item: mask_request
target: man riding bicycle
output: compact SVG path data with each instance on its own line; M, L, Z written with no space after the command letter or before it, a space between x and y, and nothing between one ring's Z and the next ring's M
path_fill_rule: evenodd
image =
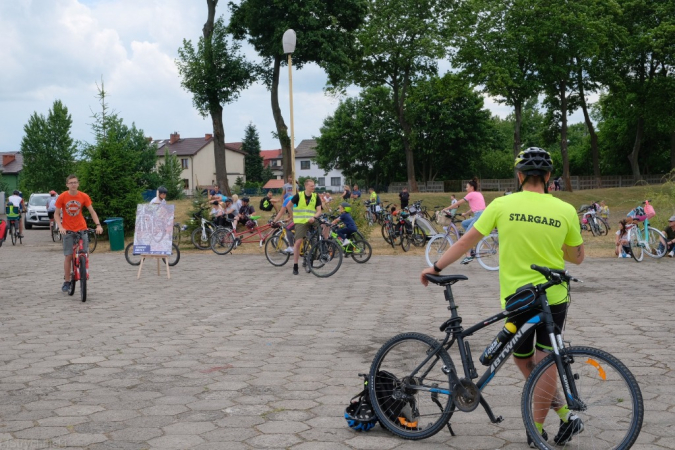
M54 215L56 208L55 204L58 197L56 192L53 190L49 192L50 196L50 197L47 203L47 212L50 223L51 224L55 223L54 222Z
M71 267L73 255L73 247L76 239L76 235L67 233L68 231L75 232L87 230L87 225L82 213L83 207L87 208L96 226L96 234L102 234L103 230L92 204L90 197L86 194L78 190L79 184L77 176L73 175L69 175L66 180L68 190L59 195L56 201L55 219L62 237L63 249L65 257L64 264L64 283L62 287L62 292L68 292L70 287ZM88 236L85 232L82 237L84 244L84 251L88 253Z
M503 309L505 305L505 298L529 282L536 285L545 282L544 276L530 268L531 264L558 269L564 269L564 260L578 265L584 260L584 248L575 207L548 194L548 184L553 168L550 153L540 148L533 147L520 152L515 161L520 186L518 193L497 198L486 208L470 230L455 244L450 247L432 267L422 271L421 282L427 286L426 274L437 274L443 269L457 260L495 228L499 229L500 251L500 295ZM553 387L541 393L542 403L547 403L560 418L560 428L553 439L556 444L562 445L570 441L573 436L583 431L584 426L580 418L569 410L565 402ZM545 330L539 329L531 338L514 351L514 361L526 379L538 362L545 358L553 348ZM569 301L567 285L552 286L547 292L555 324L563 331ZM535 414L535 423L544 440L549 438L542 425L549 408L539 408ZM522 315L507 319L519 329L529 317ZM528 434L528 445L535 446Z
M25 209L24 200L20 195L20 191L14 189L13 195L9 196L7 206L7 218L8 222L18 222L20 238L23 238L23 222L21 219L21 215Z

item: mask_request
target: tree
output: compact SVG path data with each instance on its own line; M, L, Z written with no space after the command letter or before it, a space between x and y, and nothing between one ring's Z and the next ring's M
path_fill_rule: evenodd
M227 32L222 17L215 21L215 11L218 0L207 0L208 10L208 17L203 29L203 35L195 49L189 40L183 40L183 47L178 50L179 58L176 62L182 80L181 84L185 89L193 94L193 103L198 112L204 117L210 115L213 124L214 144L214 153L217 183L226 194L231 195L227 175L225 148L225 138L223 122L223 105L231 103L237 99L241 90L249 86L255 77L256 68L239 54L240 45L234 41L230 46L227 37Z
M66 177L73 171L76 148L70 134L72 119L67 108L60 100L55 100L46 117L35 112L24 127L25 134L21 143L21 151L23 158L23 168L21 180L22 189L28 192L46 192L64 187Z
M455 0L368 0L369 8L367 18L357 32L357 56L353 62L349 82L362 87L388 86L392 89L391 110L397 119L404 150L408 182L412 192L418 192L415 171L414 148L411 140L412 128L406 117L406 99L410 89L417 79L437 74L437 61L446 55L447 42L445 37L448 33L447 25L451 22L451 9Z
M157 169L158 178L158 182L167 188L167 200L173 200L183 198L183 182L181 178L182 170L183 170L177 156L169 153L168 148L165 151L164 161L160 163Z
M0 172L0 192L5 192L6 194L9 190L9 185L3 180L2 176L2 172ZM4 207L4 205L1 206Z
M246 180L252 182L266 182L267 180L263 178L263 158L260 154L260 145L258 133L256 127L251 123L245 128L245 136L242 142L242 150L246 152L245 161L245 172Z
M136 206L142 202L141 191L148 187L144 184L147 161L152 160L152 154L156 159L156 147L145 138L143 131L133 126L127 127L115 112L111 112L106 102L106 92L102 83L98 94L101 110L93 115L92 129L96 143L83 145L82 154L84 159L78 168L81 189L91 197L101 217L123 217L126 230L134 229Z
M492 151L497 140L496 131L490 119L490 114L483 106L483 97L474 91L467 80L459 75L449 73L441 77L431 77L426 80L421 80L411 88L406 107L406 115L412 130L410 137L415 149L415 165L422 180L434 181L439 175L443 179L459 179L481 173L482 166L477 164L482 154Z
M618 76L609 85L610 93L630 99L629 105L635 117L634 134L632 149L628 157L635 180L641 179L639 158L645 139L645 131L649 120L662 115L655 108L664 94L663 88L670 83L667 79L672 79L675 68L675 3L671 1L619 0L623 12L618 25L625 29L627 38L616 47L613 69Z
M530 0L509 0L497 2L490 0L472 0L467 3L467 9L457 16L462 23L453 41L455 52L451 58L453 63L465 72L476 86L483 86L482 91L496 98L498 102L514 107L514 124L512 144L513 158L517 156L524 141L521 134L523 108L528 101L537 97L542 88L536 72L531 43L532 23L536 22L531 15Z
M318 138L316 150L317 154L316 160L319 167L327 171L339 167L345 177L364 181L368 185L379 185L405 178L406 174L400 130L396 117L391 107L392 99L391 89L385 87L365 88L357 98L349 98L340 102L333 115L325 119Z
M259 78L270 90L273 115L276 127L276 132L282 151L284 179L291 173L291 151L288 130L279 106L278 89L281 67L287 64L287 59L283 53L282 36L286 30L293 29L298 37L295 51L292 56L294 68L300 70L305 64L315 63L327 71L329 84L334 85L344 78L346 68L354 52L354 30L362 23L366 10L366 0L344 0L340 1L310 0L297 1L293 0L242 0L239 4L229 3L232 14L228 28L238 40L246 38L262 58L264 67L271 67L271 69L260 71Z

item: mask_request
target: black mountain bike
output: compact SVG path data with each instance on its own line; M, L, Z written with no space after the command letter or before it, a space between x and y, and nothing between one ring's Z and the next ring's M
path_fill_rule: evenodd
M546 293L551 286L578 280L563 271L532 265L532 269L542 274L548 281L542 284L525 286L507 299L507 309L465 330L451 291L451 285L468 277L461 275L426 275L429 281L445 288L445 297L452 315L439 329L447 335L441 340L419 333L403 333L389 340L377 353L370 369L368 384L371 402L381 425L399 437L415 440L431 437L446 425L453 435L450 420L455 411L471 412L481 405L493 423L502 422L502 417L495 417L483 394L485 388L512 352L536 329L543 327L551 337L554 350L535 367L525 384L522 396L521 410L527 433L539 449L561 448L540 435L535 425L535 419L543 425L544 430L557 432L560 418L548 409L558 409L566 404L583 421L584 427L566 446L577 449L629 449L636 440L641 430L644 411L642 395L634 376L617 358L601 350L592 348L566 345L553 320ZM526 314L531 318L497 351L480 379L473 362L469 342L464 339L482 328L520 314ZM463 373L458 372L448 351L457 342Z

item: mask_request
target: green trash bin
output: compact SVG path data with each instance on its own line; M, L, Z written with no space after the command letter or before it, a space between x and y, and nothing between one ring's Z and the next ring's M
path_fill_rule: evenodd
M111 251L123 251L125 247L124 246L124 237L123 218L115 217L111 217L104 221L108 227L108 233L110 241L110 247Z

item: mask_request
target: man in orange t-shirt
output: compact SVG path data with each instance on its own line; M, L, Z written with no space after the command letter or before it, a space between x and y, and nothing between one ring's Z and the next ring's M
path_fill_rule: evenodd
M71 268L73 253L73 248L75 241L75 235L66 233L69 231L74 232L86 230L87 226L86 222L82 214L82 210L85 206L89 210L90 214L96 225L96 234L102 234L103 230L97 215L92 205L90 197L85 193L78 191L79 183L76 175L68 175L66 182L68 190L59 195L55 203L56 208L54 216L60 232L63 236L63 248L65 257L64 266L64 283L62 287L62 292L68 292L70 286ZM86 233L82 236L84 243L84 251L88 252L88 236Z

